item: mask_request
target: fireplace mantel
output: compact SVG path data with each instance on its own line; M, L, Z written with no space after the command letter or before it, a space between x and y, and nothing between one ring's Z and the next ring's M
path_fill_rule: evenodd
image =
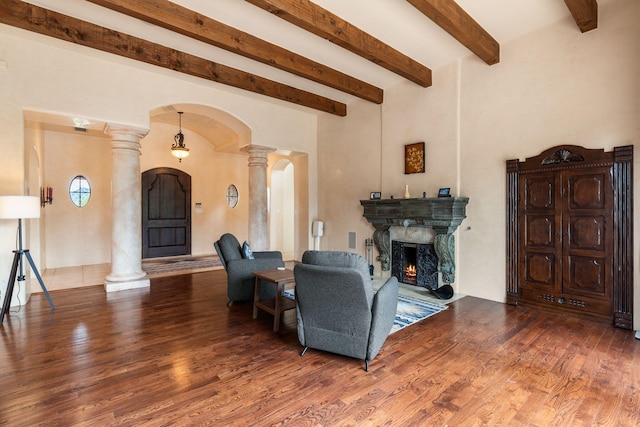
M444 283L452 283L455 279L455 246L453 234L466 216L466 208L469 199L465 197L448 197L446 198L417 198L401 199L361 200L360 202L364 209L364 216L375 228L374 241L379 253L377 259L381 262L383 271L388 271L390 267L390 243L389 228L393 226L416 227L424 227L433 229L436 233L434 244L439 260L438 270L442 273Z

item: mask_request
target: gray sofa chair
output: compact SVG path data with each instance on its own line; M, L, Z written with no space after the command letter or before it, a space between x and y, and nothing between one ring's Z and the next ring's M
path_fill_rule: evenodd
M253 258L247 258L242 248L234 235L227 233L221 236L219 240L214 243L215 249L228 275L227 291L228 299L227 306L236 301L253 301L254 296L255 280L253 272L271 269L284 266L281 252L277 251L272 251L252 252ZM276 290L274 286L261 286L260 299L274 298Z
M365 360L365 370L369 371L369 363L378 353L385 341L393 325L397 309L398 295L398 280L392 276L376 293L372 287L368 264L362 256L353 253L332 251L307 251L303 254L302 262L294 267L296 286L295 290L298 338L303 349L299 355L303 356L309 347Z

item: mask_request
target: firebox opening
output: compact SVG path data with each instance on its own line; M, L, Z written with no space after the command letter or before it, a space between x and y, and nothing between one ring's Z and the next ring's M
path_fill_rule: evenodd
M402 279L401 282L415 285L417 280L416 257L416 251L417 245L405 244L403 246L402 275Z
M428 288L434 290L438 288L438 270L437 272L438 259L433 244L420 244L396 241L392 241L392 275L396 277L399 282L412 285Z

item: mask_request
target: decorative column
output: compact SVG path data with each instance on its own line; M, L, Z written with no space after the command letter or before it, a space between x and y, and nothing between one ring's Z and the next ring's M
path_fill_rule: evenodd
M111 272L105 277L105 290L109 292L127 289L146 287L150 285L149 279L141 267L141 203L140 140L148 133L148 129L138 128L114 124L107 124L104 132L112 137L112 231Z
M267 192L267 177L268 153L275 151L275 148L260 146L251 144L241 148L241 151L248 153L249 181L249 225L248 236L253 250L264 251L269 249L268 205Z

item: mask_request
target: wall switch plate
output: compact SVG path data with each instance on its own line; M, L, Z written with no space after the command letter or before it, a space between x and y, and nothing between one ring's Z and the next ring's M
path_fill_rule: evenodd
M349 249L356 249L356 232L349 232L348 241L348 245Z

